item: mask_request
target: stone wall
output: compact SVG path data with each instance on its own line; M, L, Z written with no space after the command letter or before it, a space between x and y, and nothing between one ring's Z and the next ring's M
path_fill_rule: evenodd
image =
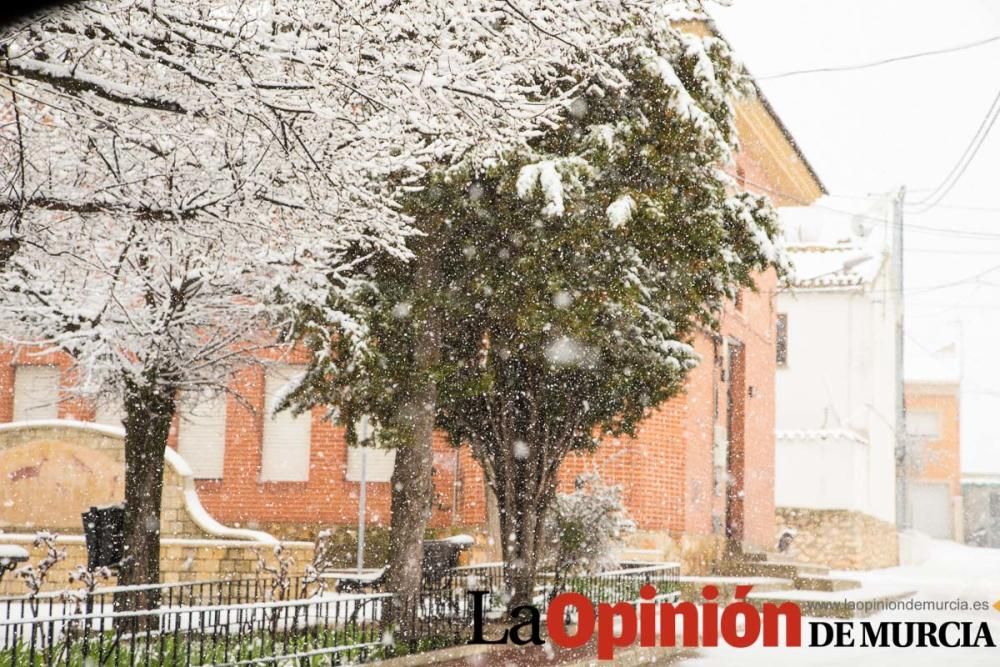
M58 534L57 546L67 557L50 571L45 590L67 589L69 572L88 561L80 514L91 506L121 502L124 495L124 450L121 430L82 422L58 421L16 425L0 425L0 522L0 544L16 544L28 549L32 565L45 557L44 548L31 545L36 532L43 530ZM258 550L272 564L275 539L265 532L225 527L208 514L201 505L188 465L172 450L168 449L162 496L161 530L161 578L163 582L196 581L232 576L245 577L255 574ZM313 544L308 541L282 542L296 561L292 573L300 573L313 557ZM22 594L27 592L22 582L9 572L0 583L0 595Z
M257 552L261 553L269 565L274 565L273 547L256 543L219 540L165 538L161 544L161 582L168 583L215 580L227 578L248 578L257 574ZM77 588L79 584L71 584L67 576L79 565L85 565L87 561L86 548L82 538L76 534L57 537L57 548L66 553L66 558L50 570L43 591L57 591ZM296 561L291 570L292 576L301 574L313 556L313 545L309 543L283 543L284 547ZM45 548L31 545L32 536L0 534L0 544L18 544L29 552L29 563L36 564L45 556ZM0 596L21 595L27 594L29 589L10 571L0 582ZM101 586L112 586L117 582L113 578Z
M659 563L666 562L680 563L682 575L706 575L712 572L715 565L721 558L723 553L724 541L721 537L712 535L672 534L665 531L644 531L640 530L629 537L621 555L624 560L646 561Z
M779 507L776 511L776 542L786 527L796 531L790 551L785 555L798 562L824 565L837 569L870 569L890 567L899 565L899 545L895 526L860 512L844 510L825 510Z

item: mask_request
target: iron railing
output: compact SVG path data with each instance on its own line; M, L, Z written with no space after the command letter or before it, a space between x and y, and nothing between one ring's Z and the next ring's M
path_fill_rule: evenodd
M162 607L156 610L91 613L61 613L21 619L0 619L0 667L48 665L226 665L259 664L281 659L327 655L330 663L364 662L378 656L383 648L379 619L388 594L375 594L297 600L219 605Z
M535 600L544 604L561 592L578 592L584 594L594 603L605 602L630 601L639 599L639 591L645 584L653 584L659 596L666 596L677 591L679 587L680 566L675 563L653 563L634 561L619 562L616 569L583 575L543 572L538 575L535 591ZM456 587L463 587L469 590L501 591L505 588L503 563L486 563L455 568L452 572Z
M0 667L59 665L125 665L164 666L265 664L294 659L302 664L336 664L370 662L398 653L466 642L472 625L472 590L488 590L487 608L498 613L503 607L503 568L498 563L455 568L439 580L428 582L409 622L418 639L404 645L393 645L382 624L392 596L388 593L338 594L305 586L299 577L278 582L265 578L218 580L139 587L113 587L67 594L49 593L32 597L0 598ZM535 601L543 606L560 591L575 591L587 595L594 603L637 600L640 587L651 582L661 594L677 589L678 566L671 564L623 564L620 569L582 576L541 575ZM160 608L146 611L116 611L114 604L115 593L156 587L160 592Z

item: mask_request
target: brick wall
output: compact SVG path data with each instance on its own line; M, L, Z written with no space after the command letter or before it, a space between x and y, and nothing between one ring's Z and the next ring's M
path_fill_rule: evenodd
M710 336L698 335L694 344L703 361L689 377L684 393L658 407L640 424L635 437L610 438L593 454L570 455L561 473L561 488L567 491L578 474L596 469L606 481L623 485L627 508L640 529L672 535L713 535L712 514L723 515L723 500L713 492L712 442L714 422L725 419L724 410L716 417L712 389L725 396ZM264 371L257 366L237 372L229 386L233 395L227 399L223 479L198 481L197 488L207 510L225 524L253 528L264 526L280 536L302 539L329 525L356 525L360 483L346 480L347 447L343 429L326 420L327 408L317 407L311 413L311 443L308 481L299 482L261 482L260 475L264 403ZM760 546L769 546L773 532L773 357L771 293L775 281L771 274L760 277L760 294L746 293L740 310L730 306L722 320L721 334L744 343L746 354L744 385L754 388L742 417L745 443L745 539ZM439 433L434 440L435 471L432 528L481 528L485 525L486 503L482 470L466 446L455 451ZM68 359L61 355L15 357L8 352L0 361L0 420L11 419L14 364L28 363L57 365L64 370L64 386L71 382ZM389 523L390 491L388 482L368 482L366 519L370 525L383 526ZM93 407L76 398L60 405L59 417L84 420L93 419ZM169 442L176 447L177 431L184 426L175 421ZM301 352L288 361L303 364L306 358Z
M775 545L773 540L775 515L774 491L775 433L775 381L776 361L774 344L775 316L773 296L777 283L775 272L769 271L757 278L758 293L748 292L744 293L742 313L728 312L722 324L722 333L739 339L745 347L745 412L743 416L744 460L743 490L744 496L744 542L758 548L770 548Z
M713 511L721 521L724 516L725 499L715 493L712 447L715 424L726 423L726 385L722 380L711 336L699 334L693 344L702 361L689 375L683 393L657 408L640 424L635 438L609 438L595 453L571 455L561 471L561 489L572 489L572 480L580 473L596 469L607 482L623 485L626 505L641 531L661 531L672 535L707 536L719 531L713 525ZM747 291L743 296L740 310L731 304L720 321L720 336L743 344L745 360L741 388L746 394L743 411L735 416L742 433L744 455L742 469L744 542L753 547L765 549L774 546L774 384L775 358L773 334L774 313L772 299L777 277L770 272L758 277L758 292ZM716 392L719 404L716 416Z
M912 473L914 480L932 482L948 482L951 497L961 496L960 429L958 386L951 384L930 384L908 383L905 392L905 404L908 412L928 412L938 415L940 430L940 437L923 441L917 448L920 456Z

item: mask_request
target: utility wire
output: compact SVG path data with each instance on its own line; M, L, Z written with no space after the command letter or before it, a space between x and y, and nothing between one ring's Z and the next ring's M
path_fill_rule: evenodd
M936 205L936 208L952 210L958 210L975 212L994 213L1000 214L1000 207L994 207L975 204L964 204L960 203L952 204L942 204ZM829 193L825 196L835 199L841 199L863 201L885 196L880 193L855 194ZM926 188L920 189L907 187L907 193L927 192L931 192L933 188Z
M998 41L1000 41L1000 34L976 41L945 48L920 52L887 58L868 62L848 65L823 67L788 71L754 78L758 80L772 80L808 74L840 72L845 71L853 71L881 66L898 62L956 52L981 46Z
M786 198L805 206L810 206L855 219L867 220L880 224L895 227L896 223L890 220L815 203L793 194L789 193L757 183L733 173L727 172L731 176L756 189ZM1000 241L1000 233L988 232L980 232L972 230L960 230L909 223L905 223L906 230L916 230L932 234L938 234L973 240L993 240Z
M935 207L956 185L978 153L1000 114L1000 90L998 90L987 112L969 143L958 160L943 180L925 197L912 203L920 208L910 212L916 214L924 213Z
M905 251L908 253L931 254L960 255L990 255L995 256L999 254L997 249L990 250L954 249L932 248L921 248L907 247Z

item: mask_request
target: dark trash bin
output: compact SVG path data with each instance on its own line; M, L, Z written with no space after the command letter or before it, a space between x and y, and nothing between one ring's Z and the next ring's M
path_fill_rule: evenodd
M125 505L121 504L98 507L92 507L81 515L88 555L88 570L94 570L101 567L112 567L118 565L124 556Z
M457 567L460 554L469 546L464 540L445 539L443 540L428 540L423 542L422 574L425 585L434 588L444 585L453 568Z

